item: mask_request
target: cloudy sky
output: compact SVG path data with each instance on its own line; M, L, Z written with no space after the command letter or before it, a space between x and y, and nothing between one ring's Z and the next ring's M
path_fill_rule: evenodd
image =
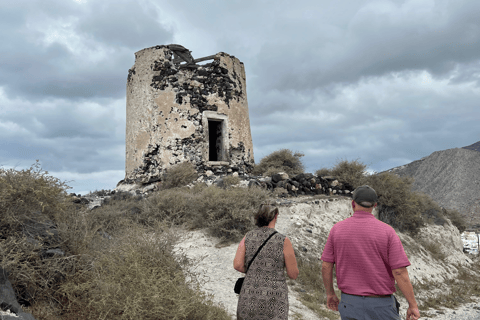
M304 162L308 173L323 167L332 167L337 161L358 159L374 171L381 171L419 159L439 150L466 146L480 141L480 0L416 0L408 1L318 0L276 1L262 0L142 0L138 1L110 0L0 0L0 167L26 169L38 159L44 169L73 188L69 191L83 194L98 189L113 189L125 174L126 81L129 68L134 65L134 52L154 45L177 43L189 48L196 59L222 51L238 57L245 64L252 135L256 162L273 151L285 148L305 153Z

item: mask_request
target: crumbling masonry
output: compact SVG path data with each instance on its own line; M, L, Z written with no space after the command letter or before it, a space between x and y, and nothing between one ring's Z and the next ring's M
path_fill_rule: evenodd
M163 174L169 167L185 161L192 162L200 174L210 170L215 173L239 172L239 174L248 173L253 169L254 160L246 91L246 77L243 63L234 57L222 52L210 57L194 60L188 50L178 45L163 45L144 49L135 53L135 64L129 71L127 83L126 152L126 182L135 182L148 183L161 180ZM213 62L198 66L196 62L213 58Z

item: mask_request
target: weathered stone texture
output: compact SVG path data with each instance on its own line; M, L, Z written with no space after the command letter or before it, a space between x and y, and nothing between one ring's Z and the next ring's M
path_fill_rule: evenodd
M135 65L129 70L127 85L126 167L126 180L146 183L159 180L168 167L186 161L192 162L200 174L210 169L214 172L232 170L247 173L251 171L254 161L246 91L246 79L243 63L236 58L222 52L215 55L213 62L196 67L182 67L172 62L173 52L166 46L157 46L144 49L136 53Z

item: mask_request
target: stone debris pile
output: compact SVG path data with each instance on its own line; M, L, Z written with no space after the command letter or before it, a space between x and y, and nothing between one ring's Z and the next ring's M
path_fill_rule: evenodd
M258 176L251 176L231 169L219 168L211 168L215 171L207 170L204 174L200 174L196 181L187 186L192 188L194 184L203 183L208 186L227 187L227 185L224 181L226 177L238 177L238 183L230 187L241 187L245 188L254 186L271 190L281 198L295 197L299 196L328 195L337 195L350 196L354 189L349 183L339 181L336 177L330 176L317 176L311 173L302 173L289 178L288 174L281 172L268 177ZM119 182L114 190L102 191L94 192L83 196L72 193L70 194L72 202L87 206L90 211L101 206L112 198L116 199L128 196L134 196L139 200L144 198L155 191L160 191L162 187L162 182L156 182L144 184L127 183L123 180Z

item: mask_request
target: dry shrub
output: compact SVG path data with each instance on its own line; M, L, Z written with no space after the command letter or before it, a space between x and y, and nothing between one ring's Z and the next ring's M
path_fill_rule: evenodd
M367 176L365 182L377 192L379 205L378 209L379 213L379 219L391 225L392 227L397 228L402 232L407 231L412 233L413 235L417 233L420 227L424 226L424 224L421 213L425 208L420 196L410 190L413 183L413 178L405 177L399 177L393 173L386 172L375 175Z
M16 293L18 301L22 304L29 305L41 301L48 301L54 303L58 302L59 297L56 293L61 282L71 274L76 263L75 259L70 259L61 255L47 254L44 246L39 242L34 242L24 237L11 237L7 239L0 241L0 266L9 272L9 279Z
M460 233L462 233L466 230L467 226L467 224L463 216L462 216L458 210L452 209L447 209L443 208L442 211L443 211L443 215L450 219L453 225L456 226Z
M132 195L127 192L113 195L111 199L107 201L105 201L103 205L87 212L88 218L88 222L97 227L98 232L111 234L132 222L138 222L138 218L142 211L143 203L146 201L139 195Z
M281 172L286 172L289 176L293 176L300 173L304 173L304 166L301 160L304 154L297 152L293 153L290 149L281 149L270 154L261 159L260 163L254 167L253 174L258 175L269 176L276 173Z
M364 184L365 179L365 175L364 173L367 166L356 159L350 162L347 160L341 160L337 162L330 172L331 175L337 177L340 181L349 183L351 185L355 188Z
M0 219L0 229L1 233L0 238L6 238L22 230L24 224L33 218L38 221L43 220L52 219L55 213L60 212L64 212L68 203L66 199L66 192L69 188L65 183L54 177L48 175L48 172L42 170L38 160L29 169L21 170L10 169L6 170L0 167L0 212L2 213Z
M352 161L344 160L337 160L337 161L333 168L329 169L325 168L319 169L314 173L318 176L332 176L336 177L339 181L347 183L351 185L355 188L364 184L365 180L365 176L364 171L368 167L357 159Z
M421 245L428 251L429 251L433 258L437 259L438 260L444 261L446 257L446 254L442 251L441 246L439 243L434 242L424 239L417 239L417 243Z
M195 210L196 197L195 192L187 188L172 188L174 189L163 190L152 195L141 203L141 211L138 217L138 222L144 225L152 225L157 221L164 221L172 224L179 225L191 221L192 210Z
M282 195L284 195L288 194L288 190L284 188L278 188L278 187L274 189L272 193L276 196L279 197Z
M317 292L322 299L318 302L323 304L326 303L326 299L325 288L323 284L322 274L322 270L321 261L314 261L305 260L299 257L298 262L299 275L297 281L303 285L308 292Z
M161 233L166 229L155 229L159 238L149 237L149 230L139 226L136 222L147 216L148 202L135 197L122 197L91 211L72 203L64 190L68 188L57 179L49 176L38 165L26 170L0 170L0 226L2 233L0 240L0 266L9 272L9 278L16 292L19 302L34 314L37 319L168 319L230 319L225 310L216 306L200 291L193 275L182 271L188 262L185 257L172 254L173 239ZM244 190L223 190L217 193L203 187L196 187L187 191L186 201L191 197L196 200L191 204L184 204L190 208L201 205L203 215L213 214L216 223L223 224L228 229L227 216L237 216L240 207L247 210L261 202L266 191ZM161 191L171 199L164 201L160 211L165 216L182 216L181 188ZM31 222L51 225L55 235L35 238L23 232ZM213 203L218 198L226 198L219 208ZM194 221L194 213L184 216L184 221ZM223 206L232 200L232 210L228 211ZM148 225L155 227L158 223L152 219ZM49 253L46 249L57 248ZM150 215L154 208L150 206Z
M48 175L48 172L42 170L38 161L27 170L0 169L0 266L9 272L9 278L20 302L26 304L44 300L56 303L58 296L56 292L60 283L71 273L77 258L70 259L68 252L68 247L61 235L54 232L56 226L55 221L57 217L68 214L69 202L66 191L69 187L58 179ZM57 248L58 250L47 252L47 249ZM63 249L64 255L59 254Z
M322 169L318 169L315 173L318 177L328 176L332 175L331 172L331 170L326 168L320 168Z
M162 180L162 189L167 189L184 186L194 181L198 176L195 167L192 163L188 162L183 162L167 169L167 173L164 176Z
M150 224L154 221L163 220L176 224L186 224L193 228L207 228L212 235L226 241L239 241L247 231L251 230L254 226L252 219L253 213L269 195L268 191L258 188L232 188L224 189L213 186L208 187L197 184L194 188L176 188L157 193L149 198L143 205L143 211L139 218L142 223Z
M366 165L361 162L358 159L353 161L342 160L337 162L335 166L331 169L322 168L315 173L319 176L331 175L337 177L340 181L347 182L355 188L366 184L370 186L377 192L379 207L379 219L402 231L407 231L413 234L417 233L419 228L423 226L425 221L431 223L442 225L446 222L445 217L448 217L457 228L462 232L466 227L466 223L459 213L449 210L442 209L431 197L422 192L412 191L412 186L414 179L410 177L399 177L393 173L385 172L379 174L365 175Z
M312 261L305 260L299 257L297 260L299 272L297 280L305 291L300 293L300 298L303 304L312 310L322 318L334 319L338 319L338 314L337 314L323 307L326 306L326 297L327 299L325 288L323 284L321 264L323 262L314 260ZM340 295L338 291L336 295Z
M215 306L206 294L199 290L199 285L194 274L188 273L188 261L185 257L173 252L173 246L176 240L174 236L164 228L158 228L153 231L133 225L119 234L114 242L110 242L106 249L98 253L93 268L81 277L62 286L61 290L69 302L69 310L75 312L81 309L85 311L83 315L86 319L199 319L230 319L226 311L219 307Z
M229 188L230 187L238 184L241 180L238 176L237 176L230 175L223 178L223 185L225 188Z

